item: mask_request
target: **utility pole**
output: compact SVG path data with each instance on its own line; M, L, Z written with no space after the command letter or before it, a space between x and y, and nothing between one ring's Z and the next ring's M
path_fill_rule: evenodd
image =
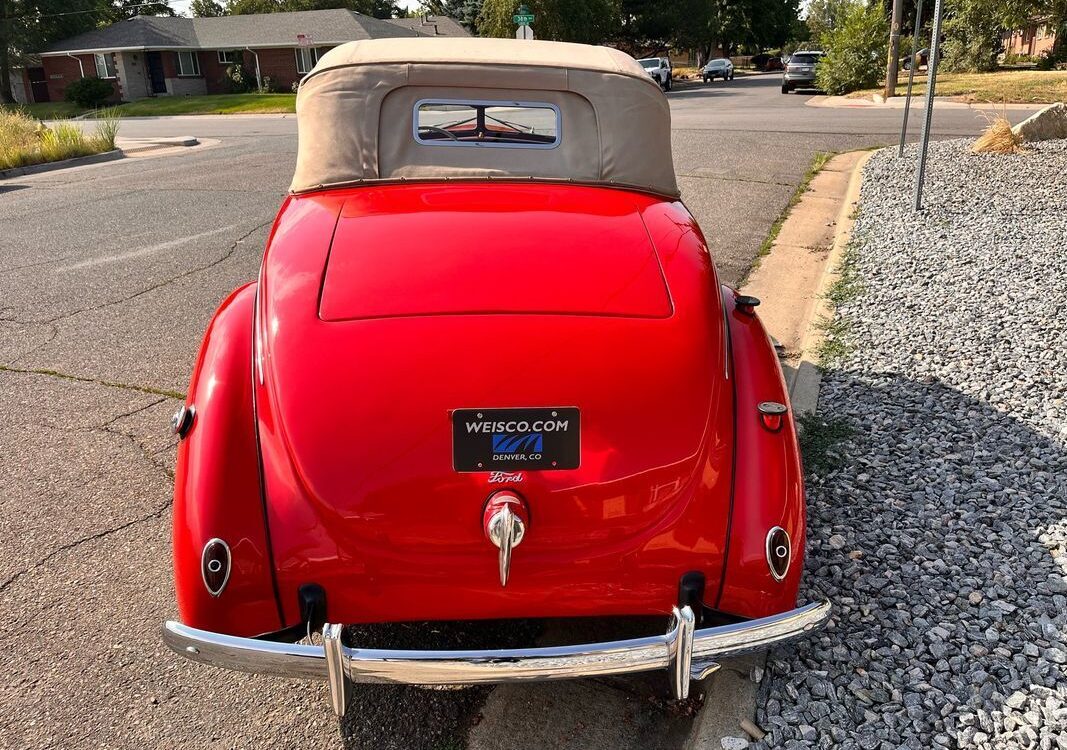
M903 14L904 0L893 0L892 15L884 96L888 99L895 96L898 74L898 67L900 47L900 36Z

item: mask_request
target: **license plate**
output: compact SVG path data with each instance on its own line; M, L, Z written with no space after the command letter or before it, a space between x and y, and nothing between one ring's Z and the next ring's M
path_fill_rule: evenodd
M578 407L550 407L546 408L458 409L452 413L453 443L453 467L458 472L473 472L493 470L552 470L575 469L580 465L580 415Z

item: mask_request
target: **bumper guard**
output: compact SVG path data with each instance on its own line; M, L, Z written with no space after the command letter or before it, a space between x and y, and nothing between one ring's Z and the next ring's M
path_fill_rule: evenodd
M165 622L162 639L172 650L194 661L239 671L293 678L328 680L334 712L343 717L349 683L397 683L423 685L452 685L534 681L623 674L663 669L668 670L672 692L678 700L688 697L691 680L702 680L720 667L716 660L760 650L794 640L823 627L830 618L831 605L824 601L756 620L697 630L691 607L674 608L672 624L664 635L592 644L500 650L438 651L363 649L341 645L343 625L327 623L322 630L323 645L287 644L233 636L192 628L175 621Z

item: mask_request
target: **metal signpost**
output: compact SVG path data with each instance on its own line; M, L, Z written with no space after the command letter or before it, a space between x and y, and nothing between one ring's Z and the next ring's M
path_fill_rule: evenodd
M530 40L535 39L530 25L536 20L534 14L530 12L526 4L521 4L517 12L513 17L513 21L518 27L516 31L516 38Z
M898 156L903 156L909 117L915 70L918 64L917 59L919 36L921 25L923 0L917 0L917 4L913 32L913 40L909 68L908 82L903 117Z
M933 110L941 31L942 0L936 0L935 5L928 70L927 89L926 95L923 128L920 145L920 153L914 192L914 211L920 211L922 207L922 196L923 186Z

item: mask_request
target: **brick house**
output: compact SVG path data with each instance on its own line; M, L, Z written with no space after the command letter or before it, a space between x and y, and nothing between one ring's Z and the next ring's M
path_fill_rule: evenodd
M341 9L201 18L138 16L58 42L41 53L41 68L27 68L25 94L34 101L63 101L66 86L78 78L94 76L112 82L114 101L130 101L151 96L226 93L232 91L226 69L239 62L262 83L270 82L275 91L290 91L326 50L348 41L394 37L469 36L465 29L450 18L379 19Z
M1056 34L1053 23L1042 20L1035 20L1021 28L1005 32L1002 37L1005 53L1038 57L1051 52L1055 44Z

